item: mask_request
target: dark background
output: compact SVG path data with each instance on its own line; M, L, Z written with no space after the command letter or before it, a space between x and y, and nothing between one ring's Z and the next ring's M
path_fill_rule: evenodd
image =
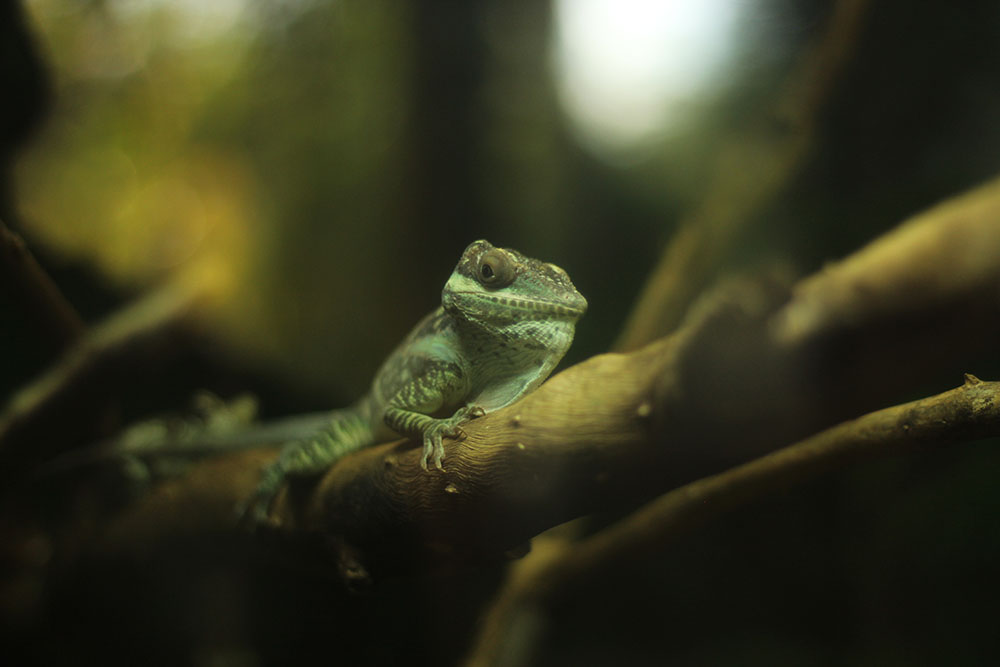
M116 2L0 4L0 217L19 231L87 322L96 322L134 297L185 275L221 276L228 298L203 324L213 344L193 347L181 364L121 399L125 419L183 406L195 387L257 393L265 416L344 405L361 392L384 353L430 308L464 245L481 237L564 266L591 305L567 362L607 351L677 220L703 195L714 156L768 107L796 59L825 26L828 2L748 1L734 37L738 56L678 133L648 140L638 153L611 158L588 149L559 106L549 64L554 15L543 1L247 3L247 20L212 40L184 42L168 4L129 20ZM740 509L647 562L586 586L548 621L535 664L983 664L996 659L1000 497L996 443L869 465ZM27 663L298 664L446 664L462 654L479 606L501 573L477 569L442 579L390 582L362 599L346 596L334 581L220 536L131 563L82 563L44 585L37 608L5 603L6 634ZM874 2L854 61L821 121L816 146L780 200L769 206L726 265L749 270L778 263L803 276L850 252L911 214L1000 172L1000 5L989 0L957 2ZM0 289L0 397L6 398L50 364L51 353L24 323L10 296ZM958 385L965 370L990 378L1000 357L995 353L978 368L959 368L898 398L904 400Z

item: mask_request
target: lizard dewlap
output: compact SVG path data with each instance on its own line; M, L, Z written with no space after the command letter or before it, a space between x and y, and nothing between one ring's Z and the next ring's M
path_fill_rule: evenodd
M426 471L429 462L443 470L443 437L461 437L461 423L511 404L534 389L545 380L571 345L577 320L586 312L587 303L562 268L480 240L467 246L442 292L441 306L423 318L383 363L375 376L370 391L352 407L332 413L329 426L313 438L286 445L276 462L266 468L256 491L245 507L252 519L263 521L278 490L287 476L319 474L348 452L403 434L423 441L421 464ZM440 419L431 415L451 415Z

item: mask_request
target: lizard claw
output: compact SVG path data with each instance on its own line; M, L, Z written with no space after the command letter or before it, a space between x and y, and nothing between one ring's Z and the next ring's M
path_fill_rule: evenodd
M428 471L428 461L433 455L436 460L438 448L443 448L441 430L440 426L436 424L427 429L424 434L423 441L423 448L420 463L423 470Z
M428 459L432 459L435 467L439 470L443 470L442 460L444 456L444 449L442 439L442 433L445 429L430 429L425 433L423 449L420 463L423 470L428 471Z

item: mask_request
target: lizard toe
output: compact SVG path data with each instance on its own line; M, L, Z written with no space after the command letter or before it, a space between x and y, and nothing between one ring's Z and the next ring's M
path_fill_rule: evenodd
M423 448L421 454L420 463L421 467L424 471L428 471L428 462L434 450L431 434L425 434L423 441Z
M424 443L421 455L421 466L425 471L428 470L428 461L432 460L435 467L440 470L444 470L441 464L444 454L444 450L442 440L442 432L446 429L438 428L432 428L427 431L424 436Z
M439 438L436 443L435 451L433 455L434 465L438 470L444 471L442 461L444 457L444 449L443 444Z

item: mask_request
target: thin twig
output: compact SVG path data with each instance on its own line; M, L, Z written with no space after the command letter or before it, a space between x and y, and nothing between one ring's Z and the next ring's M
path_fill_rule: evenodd
M613 567L621 569L637 559L660 551L690 530L736 507L849 465L887 455L924 450L930 445L938 447L958 442L1000 436L1000 382L983 382L968 374L964 386L929 398L881 410L834 427L801 442L725 472L685 485L664 495L619 522L570 548L548 553L533 568L514 577L488 615L466 664L478 666L507 664L506 655L513 650L520 650L521 638L511 631L521 613L537 614L560 595L582 582L598 577L602 570Z
M94 327L72 347L56 365L16 394L0 413L0 483L21 476L31 467L100 434L95 429L107 406L122 384L134 385L141 381L140 375L178 353L178 337L185 329L195 308L203 303L206 294L196 289L177 287L163 290L120 312L101 325Z
M38 263L21 237L11 230L0 220L0 284L20 305L23 311L40 336L46 339L55 352L61 351L78 338L84 330L84 324L77 312L69 303L51 278Z

